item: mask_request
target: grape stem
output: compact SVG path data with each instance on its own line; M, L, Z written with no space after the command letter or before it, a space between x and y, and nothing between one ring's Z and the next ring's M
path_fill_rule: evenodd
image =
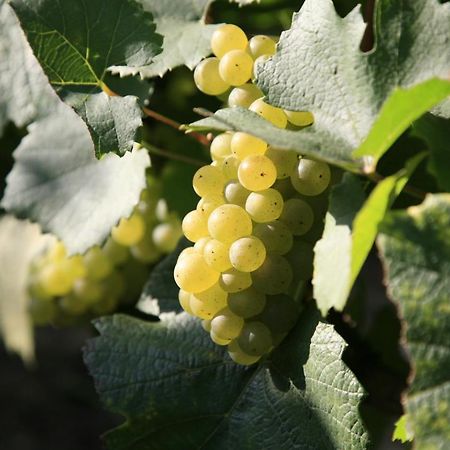
M141 144L150 154L161 156L165 158L182 162L192 165L197 166L202 166L206 164L206 162L202 161L192 158L176 153L170 152L166 150L157 147L145 141L142 141Z

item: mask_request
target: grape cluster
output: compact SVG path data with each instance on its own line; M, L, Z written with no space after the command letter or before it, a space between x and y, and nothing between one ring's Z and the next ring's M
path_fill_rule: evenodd
M102 247L94 246L83 255L68 256L64 243L58 241L33 261L30 267L28 289L31 298L30 312L36 326L51 323L66 325L82 319L112 312L121 304L135 300L148 276L148 265L155 263L162 255L173 251L182 234L180 221L176 214L170 213L164 200L160 198L160 185L154 178L148 177L147 188L141 192L140 201L128 218L122 218Z
M215 137L210 148L212 163L199 169L193 177L193 189L201 197L196 209L185 216L182 223L183 234L195 245L181 251L173 275L179 287L179 301L185 311L203 320L203 327L217 345L228 345L228 353L235 362L245 365L253 364L280 342L297 320L300 307L294 299L299 282L311 278L313 243L323 226L323 207L331 177L330 167L326 164L301 157L295 152L273 148L261 139L242 132L226 132ZM197 67L194 74L195 81L202 91L217 95L228 89L230 85L236 86L229 95L229 103L233 106L246 106L277 126L284 128L288 122L304 125L312 116L308 113L289 113L262 102L260 89L248 82L253 69L253 61L275 52L275 42L266 36L255 36L249 42L241 29L232 25L222 25L212 36L212 48L217 58L207 58ZM301 267L302 273L293 273L293 268Z

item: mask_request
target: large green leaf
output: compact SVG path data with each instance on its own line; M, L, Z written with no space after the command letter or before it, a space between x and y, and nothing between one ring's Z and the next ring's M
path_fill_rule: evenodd
M108 408L127 417L128 422L106 435L109 449L224 449L237 448L241 450L258 448L284 450L309 448L332 449L366 449L368 438L358 414L358 407L363 393L360 385L341 359L345 344L330 325L318 324L316 310L311 305L303 314L297 327L268 360L249 369L235 364L225 354L224 350L211 342L198 321L185 313L164 315L160 323L150 323L120 315L101 319L95 323L101 335L88 343L85 353L85 360L95 380L97 389L103 401Z
M407 398L406 406L409 419L413 427L417 448L424 449L447 449L450 445L450 430L448 426L448 419L450 411L450 307L450 194L428 195L423 204L404 211L391 212L383 223L382 230L378 243L386 270L388 291L392 299L398 302L403 317L407 323L406 330L407 344L415 366L415 378Z
M31 0L13 0L11 3L17 14L31 46L51 83L62 99L74 108L87 124L94 142L97 155L109 152L121 154L131 150L141 124L141 112L135 97L111 97L103 92L105 75L110 66L124 64L132 66L139 66L151 62L161 49L161 37L156 33L152 15L144 11L140 5L132 0L117 0L63 1L43 0L38 2Z
M80 118L68 107L61 102L59 107L51 115L32 124L29 128L29 134L24 138L14 154L16 162L14 167L7 179L7 187L1 204L5 209L20 217L36 221L41 225L44 231L50 231L63 240L70 252L82 252L94 244L99 244L106 239L111 229L122 216L129 215L139 198L140 192L145 186L145 170L149 163L148 155L144 150L127 153L122 159L114 154L105 155L100 161L95 158L89 134Z

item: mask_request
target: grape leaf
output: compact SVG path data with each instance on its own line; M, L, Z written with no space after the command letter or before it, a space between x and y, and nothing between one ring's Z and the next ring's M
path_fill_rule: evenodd
M139 199L140 192L145 186L145 170L149 163L148 154L144 151L135 151L120 158L114 154L105 155L100 161L95 158L89 134L80 118L63 103L51 115L30 125L28 135L24 138L14 154L16 162L7 179L7 187L1 204L6 210L20 217L37 221L45 231L51 232L64 241L70 253L83 252L92 245L101 243L107 238L111 229L121 217L129 215Z
M110 449L159 449L163 448L204 449L252 449L259 448L283 450L306 448L335 449L366 449L368 438L358 414L358 405L363 394L361 387L352 374L340 359L345 345L332 326L317 322L317 313L311 305L303 314L298 325L271 357L264 362L250 368L237 365L226 356L223 348L212 343L198 321L185 313L163 315L159 323L149 323L121 315L101 319L95 322L101 336L89 341L85 351L85 360L95 380L97 389L105 405L113 411L125 415L129 421L105 436Z
M11 3L27 36L29 42L51 83L62 99L75 109L87 124L98 156L110 152L121 154L131 150L141 124L141 113L136 97L110 97L102 91L107 70L112 65L126 64L132 66L137 66L151 62L161 49L161 37L156 33L152 15L143 11L139 4L131 0L95 0L74 2L69 0L57 2L50 0L35 1L31 0L13 0Z
M450 431L448 424L450 397L450 347L449 343L450 323L449 294L450 290L450 194L439 194L428 196L421 205L412 207L405 211L397 211L389 213L382 225L382 233L377 241L386 270L388 291L392 299L398 302L403 317L407 323L406 330L407 345L415 366L415 378L406 400L406 405L409 421L413 429L417 448L448 449L450 444Z

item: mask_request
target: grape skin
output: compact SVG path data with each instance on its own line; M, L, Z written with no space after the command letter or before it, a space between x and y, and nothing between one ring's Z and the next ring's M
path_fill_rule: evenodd
M193 210L187 214L184 218L182 222L182 229L184 234L190 241L195 243L200 239L208 236L208 232L207 221L202 213L197 210Z
M263 243L255 236L248 236L234 241L230 248L229 253L230 260L234 268L242 272L251 272L259 268L264 262L266 255L266 250Z
M229 107L238 107L249 108L252 103L259 98L261 98L263 95L262 91L255 85L251 83L248 83L241 86L233 88L230 93L228 99L228 103Z
M299 162L297 168L291 176L291 181L295 189L301 194L308 196L315 196L319 195L327 189L331 180L331 172L328 164L311 160L303 157Z
M280 217L280 221L284 222L295 236L299 236L304 234L310 230L314 222L314 214L312 208L303 200L295 198L287 200L284 204L283 212Z
M208 227L209 233L213 238L225 243L231 244L234 241L240 238L251 234L252 230L252 223L250 218L246 211L238 205L226 204L215 209L208 218Z
M210 95L218 95L222 94L228 90L230 86L221 77L219 71L219 59L212 57L210 58L206 58L197 65L194 71L194 81L198 89L204 93Z
M287 118L283 110L272 106L266 103L261 99L257 99L250 105L249 109L255 112L265 119L270 122L277 127L282 128L286 128L287 124Z
M253 61L250 55L243 50L231 50L221 57L219 65L219 73L222 79L231 86L239 86L244 84L252 77Z
M248 156L255 155L261 155L265 153L267 149L267 143L261 139L246 133L242 132L235 132L230 144L232 153L234 156L240 160L242 160Z
M227 340L231 340L237 337L240 333L244 324L244 320L227 309L223 309L212 319L211 324L211 331L220 339Z
M221 58L228 52L232 50L245 50L249 41L242 29L232 24L225 24L216 29L211 38L211 47L215 56Z
M253 191L261 191L270 188L276 180L277 173L274 165L270 159L263 155L253 155L245 158L239 166L238 175L239 182L247 189Z
M279 218L282 212L284 203L283 199L280 193L274 189L270 188L265 190L251 193L246 200L245 208L254 222L259 223L271 222Z

